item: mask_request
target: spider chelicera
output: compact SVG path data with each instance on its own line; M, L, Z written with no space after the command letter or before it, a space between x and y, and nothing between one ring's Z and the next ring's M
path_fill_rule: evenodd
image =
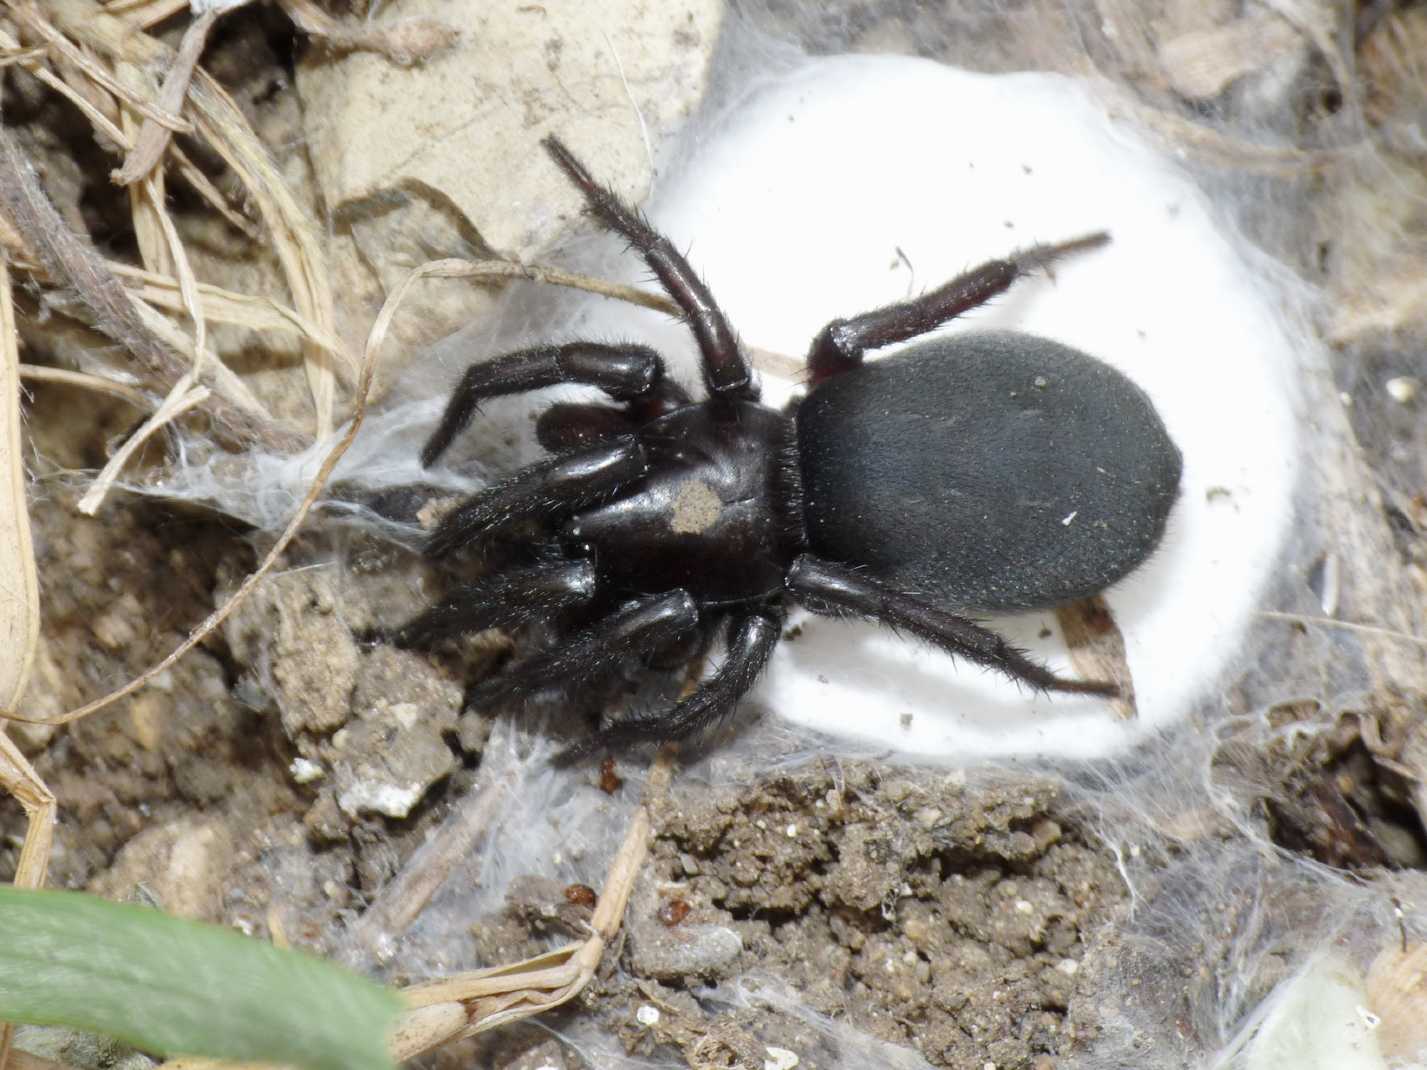
M808 396L784 412L762 405L747 356L710 292L671 242L591 175L562 142L550 136L544 147L583 195L595 219L630 242L680 308L698 344L707 399L697 402L667 376L661 356L645 346L576 342L521 350L468 368L421 455L425 466L436 462L486 399L567 383L598 387L612 403L553 403L537 420L538 439L552 456L465 500L441 521L425 548L436 559L513 534L537 533L525 559L458 588L395 634L398 645L420 649L461 633L553 620L564 638L472 689L471 704L481 707L556 687L569 691L672 650L699 649L723 629L727 652L721 666L671 709L628 716L604 727L580 747L686 737L731 712L761 672L780 636L789 601L824 615L864 618L889 626L1041 690L1114 696L1115 684L1059 677L965 614L1047 608L1096 594L1140 565L1158 545L1178 490L1182 457L1145 393L1121 373L1082 352L1043 338L1000 330L933 338L866 365L865 352L919 337L1008 289L1019 277L1109 240L1104 233L1029 248L980 265L922 296L827 324L811 342Z

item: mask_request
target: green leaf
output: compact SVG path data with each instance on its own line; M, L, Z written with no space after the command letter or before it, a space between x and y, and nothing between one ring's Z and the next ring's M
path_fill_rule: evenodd
M157 911L72 892L23 890L0 886L0 1021L67 1026L117 1037L141 1049L167 1056L184 1055L297 1065L316 1070L392 1070L386 1039L403 1004L395 993L325 961L301 953L281 950L228 929L171 918Z

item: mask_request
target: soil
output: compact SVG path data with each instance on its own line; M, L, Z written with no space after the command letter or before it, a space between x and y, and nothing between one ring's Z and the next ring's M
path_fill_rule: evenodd
M806 1021L808 1009L880 1040L917 1049L934 1065L1040 1066L1071 1043L1070 1005L1081 958L1126 898L1112 860L1077 822L1055 783L1035 778L990 783L957 774L899 771L864 762L831 762L755 785L675 794L657 816L656 840L629 909L622 944L573 1015L600 1019L632 1053L679 1050L693 1067L761 1065L769 1048L799 1052L803 1066L833 1065L843 1046ZM357 640L370 623L362 603L392 604L392 571L345 572L339 612L335 569L304 563L301 550L215 642L178 663L160 685L42 740L16 731L62 804L50 883L157 903L173 913L233 924L254 935L332 953L349 918L409 859L478 765L486 727L474 713L457 718L462 692L450 672L428 660ZM254 559L247 534L213 518L121 498L97 521L77 520L58 496L34 503L36 542L46 586L44 709L63 709L144 668L177 642ZM561 885L533 874L514 882L504 912L471 920L471 962L511 961L544 950L552 936L575 938L591 912ZM750 975L799 996L799 1012L758 1003L713 1012L693 997L702 985ZM486 1038L478 1045L493 1067L532 1065L520 1032ZM23 823L8 806L0 873L13 869ZM30 419L44 421L61 392L40 390ZM426 788L408 802L394 787L415 782ZM437 1061L470 1058L459 1044Z
M1094 999L1132 902L1115 855L1064 785L1037 775L967 775L834 759L754 781L708 789L679 785L655 814L655 837L617 943L578 1002L544 1023L622 1052L694 1068L895 1065L908 1048L933 1066L1039 1070L1065 1065L1103 1025ZM352 534L315 534L289 551L282 567L220 632L137 695L62 730L8 727L61 803L49 883L144 902L326 954L342 949L344 931L450 813L479 771L490 722L462 708L465 683L507 652L507 640L487 635L441 658L417 657L371 641L375 632L426 604L433 576L407 552ZM174 648L249 573L266 541L233 520L114 493L96 520L72 510L82 487L57 473L101 466L110 442L132 427L133 411L69 387L36 385L28 404L26 456L45 458L30 500L45 618L28 711L47 715L74 707L137 674ZM1334 866L1416 868L1427 864L1416 788L1401 770L1416 768L1421 698L1382 693L1315 747L1226 749L1217 769L1247 797L1257 798L1276 843ZM469 943L452 952L468 966L510 962L584 934L591 907L585 893L535 872L514 879L502 910L469 920ZM85 180L56 131L89 145L86 127L46 112L30 122L32 151L52 159L51 194L67 216L122 252L130 246L118 194ZM586 1066L577 1048L528 1023L448 1047L429 1057L436 1065L530 1070ZM243 74L253 109L282 92L293 39L271 12L236 15L212 67L245 72L242 47L266 56L267 75ZM1421 561L1420 500L1405 491L1389 499L1404 560ZM25 821L15 802L0 799L0 880L13 874ZM1396 482L1420 487L1420 458L1392 469ZM73 1065L112 1063L114 1056L65 1052ZM1393 346L1392 371L1417 374ZM1419 423L1399 428L1394 441L1415 437ZM53 108L30 86L36 109ZM269 109L292 123L291 106Z

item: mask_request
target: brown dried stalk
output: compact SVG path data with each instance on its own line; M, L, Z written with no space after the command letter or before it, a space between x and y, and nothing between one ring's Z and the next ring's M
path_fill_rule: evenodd
M140 362L146 376L168 392L191 367L155 334L130 295L89 240L71 231L45 194L34 169L9 130L0 125L0 209L28 256L32 257L52 283L74 289L94 327L120 344ZM235 402L232 391L216 380L217 394L208 407L223 437L242 447L256 443L281 452L292 452L306 445L301 436Z
M252 198L271 235L272 243L297 311L326 333L334 333L334 303L318 226L293 195L275 162L251 129L238 106L213 78L197 67L188 86L188 106L196 135L205 140L233 171ZM43 9L32 2L17 3L14 10L29 27L48 26L120 63L132 64L139 71L171 68L176 58L170 48L89 0L46 0ZM303 340L304 361L314 402L318 437L325 437L334 426L336 374L350 377L352 369L344 350L339 358L312 341Z

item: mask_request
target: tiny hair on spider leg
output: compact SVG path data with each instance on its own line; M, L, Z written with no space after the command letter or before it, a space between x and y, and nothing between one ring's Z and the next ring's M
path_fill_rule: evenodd
M669 382L661 356L640 344L567 343L532 347L474 364L459 382L421 457L432 464L491 399L571 382L596 387L604 399L551 404L538 418L538 440L552 455L458 505L429 537L425 553L439 560L503 539L525 538L542 551L540 565L513 565L460 587L395 633L398 643L422 650L468 631L542 621L555 633L550 648L525 656L470 691L475 706L518 705L547 690L570 693L641 665L653 668L723 635L727 649L722 666L680 702L613 721L567 753L578 755L639 742L685 739L725 719L757 680L778 642L788 606L879 623L1043 692L1113 697L1114 683L1059 677L973 617L1053 608L1097 594L1140 567L1159 545L1180 487L1182 456L1145 391L1105 362L1060 342L1011 330L930 333L1010 288L1018 279L1106 246L1105 232L1032 245L970 269L917 297L833 320L813 336L807 356L812 381L806 395L782 411L760 404L747 356L709 288L674 245L590 172L572 151L552 135L543 144L599 224L626 240L679 307L698 347L706 396L695 400ZM863 357L893 343L911 343L874 362Z

